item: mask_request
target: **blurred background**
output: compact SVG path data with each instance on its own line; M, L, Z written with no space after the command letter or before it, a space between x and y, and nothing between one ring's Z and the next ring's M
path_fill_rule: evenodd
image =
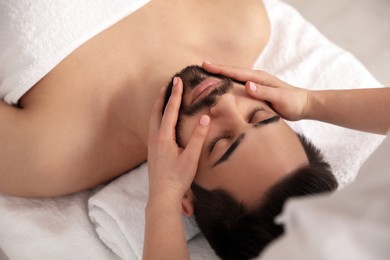
M296 9L310 22L316 26L319 31L332 41L344 49L354 54L379 81L385 86L390 87L390 0L283 0L287 3L291 5Z

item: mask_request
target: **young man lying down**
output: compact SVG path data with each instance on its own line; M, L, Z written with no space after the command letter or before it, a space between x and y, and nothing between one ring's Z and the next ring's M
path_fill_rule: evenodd
M205 59L250 68L261 54L269 38L270 24L263 2L259 0L236 1L232 0L190 0L186 1L164 0L153 0L81 45L55 67L44 77L27 91L8 94L2 87L18 74L13 72L5 81L1 77L0 95L16 106L12 106L0 100L0 192L27 197L38 197L62 195L84 190L113 179L143 163L147 157L148 124L152 107L161 87L166 84L173 74L189 64L199 64ZM27 51L17 44L11 44L9 51L21 52ZM27 39L43 41L40 34L35 32L28 35ZM40 46L48 49L63 43L70 49L72 42L57 43L54 39L51 46ZM52 37L61 36L62 28L54 28ZM70 19L59 13L56 19ZM20 88L17 84L8 88Z
M282 119L295 120L312 119L369 132L385 134L390 126L390 92L390 88L376 89L312 91L294 87L264 72L248 70L204 63L203 68L193 66L187 67L174 77L166 90L164 89L154 108L150 124L149 151L148 156L150 191L146 215L146 228L144 254L144 259L187 259L188 255L184 237L181 214L194 215L201 230L217 254L223 259L247 259L257 256L265 246L283 232L283 227L274 223L274 218L279 214L287 198L333 191L338 185L332 174L328 163L324 161L319 150L304 137L296 134Z

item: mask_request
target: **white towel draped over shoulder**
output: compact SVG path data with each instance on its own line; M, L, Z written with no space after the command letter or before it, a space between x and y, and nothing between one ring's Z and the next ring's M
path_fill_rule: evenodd
M21 96L75 49L94 36L142 6L151 0L113 0L109 1L103 0L20 0L14 1L0 0L0 99L4 99L8 104L16 104Z

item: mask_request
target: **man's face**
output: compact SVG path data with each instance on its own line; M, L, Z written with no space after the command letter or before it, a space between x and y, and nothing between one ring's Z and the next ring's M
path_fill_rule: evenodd
M184 84L182 101L177 128L177 139L179 146L185 147L190 139L193 129L202 115L206 114L210 116L211 120L210 130L203 146L196 177L194 181L205 189L211 190L219 188L225 189L237 199L248 204L257 203L267 189L287 174L308 163L304 150L297 136L293 131L266 102L253 99L245 92L244 85L223 77L207 73L202 68L191 66L176 75L182 79ZM167 93L171 92L169 87Z

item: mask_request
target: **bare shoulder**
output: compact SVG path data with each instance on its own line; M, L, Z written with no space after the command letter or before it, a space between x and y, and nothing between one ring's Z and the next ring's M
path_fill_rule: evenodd
M89 188L113 178L141 163L147 157L144 153L131 150L132 145L140 150L138 140L130 135L126 138L127 145L123 144L123 138L118 132L118 128L112 127L110 115L111 94L117 81L113 80L113 70L107 70L113 64L101 51L106 42L98 39L89 42L77 49L27 92L20 100L21 110L4 104L0 108L0 115L14 121L6 129L0 125L0 134L8 140L0 140L1 151L0 156L0 163L3 167L0 171L0 183L4 183L3 188L0 184L0 191L23 196L47 196L67 194ZM7 174L11 174L13 182L11 183Z

